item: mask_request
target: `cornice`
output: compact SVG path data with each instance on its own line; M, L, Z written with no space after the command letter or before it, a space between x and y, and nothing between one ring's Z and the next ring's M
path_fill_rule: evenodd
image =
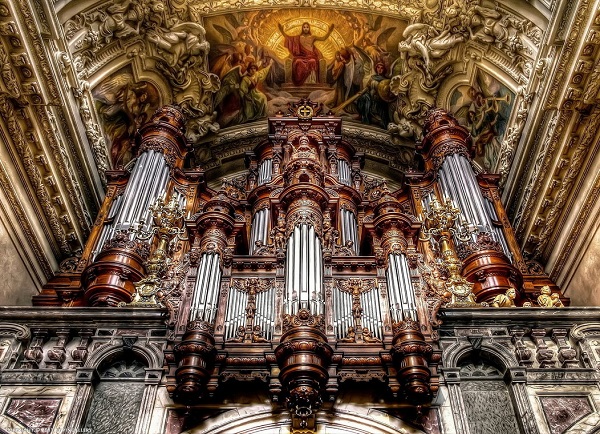
M9 92L3 95L2 110L3 119L14 148L13 160L20 160L20 164L15 163L21 179L11 179L11 182L22 183L32 203L39 202L40 210L37 216L48 240L57 240L53 251L57 257L71 255L83 245L91 226L91 214L95 214L95 206L86 202L96 196L92 194L75 150L76 146L66 121L65 108L61 103L63 94L55 73L55 59L47 56L52 50L52 40L48 39L51 29L40 2L17 1L5 6L6 14L0 17L0 33L3 68L2 80Z
M25 323L31 328L39 328L76 327L88 328L92 326L97 328L108 327L112 329L116 327L128 328L165 328L166 310L147 308L143 309L133 308L75 308L71 307L65 308L31 307L10 307L0 306L0 322Z
M578 308L565 307L560 309L518 308L496 308L492 309L486 308L462 308L440 309L440 315L443 320L443 328L461 325L470 325L476 323L492 323L496 325L515 325L521 322L530 326L537 324L550 324L558 322L567 322L572 325L580 323L600 322L600 308L596 307ZM506 311L507 315L502 315L502 311Z
M578 193L581 187L577 181L585 176L590 160L597 151L594 139L600 125L600 113L597 108L599 101L597 93L589 90L598 89L598 64L600 56L594 54L600 44L596 36L600 28L600 11L590 18L587 14L591 6L588 2L581 2L573 20L572 29L563 49L556 60L557 70L550 82L546 110L554 110L538 127L537 133L529 136L536 146L524 144L525 148L536 149L535 157L525 171L529 174L527 183L520 193L521 202L514 219L515 231L523 246L527 255L537 260L546 261L550 255L549 246L563 228L564 220L563 212L573 200L578 200ZM583 20L590 20L591 26L584 25ZM571 65L569 71L564 71L565 65ZM557 99L558 92L562 97L561 101ZM580 28L588 29L584 34Z
M20 229L23 233L26 241L43 273L42 279L50 279L53 275L53 269L45 254L42 246L36 236L30 221L14 189L14 186L9 177L5 169L3 164L0 164L0 185L8 202L10 209L16 218ZM31 267L32 273L38 267ZM26 261L30 261L30 257L27 257Z

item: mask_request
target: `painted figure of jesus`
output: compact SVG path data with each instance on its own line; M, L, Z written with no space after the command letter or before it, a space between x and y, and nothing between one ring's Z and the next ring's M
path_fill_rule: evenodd
M321 37L317 37L311 34L310 24L307 22L302 23L302 30L299 35L291 36L285 33L280 22L279 29L285 39L285 46L289 51L292 57L292 81L294 85L299 86L306 84L313 84L319 82L319 61L323 56L314 44L317 41L325 41L331 34L334 28L333 23L329 28L326 34Z

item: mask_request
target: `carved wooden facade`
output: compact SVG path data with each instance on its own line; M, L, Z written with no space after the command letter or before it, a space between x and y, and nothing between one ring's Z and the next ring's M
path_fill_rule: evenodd
M292 432L316 432L321 415L334 414L338 399L363 384L382 397L385 406L425 407L434 416L441 386L453 391L450 366L468 366L465 355L443 368L444 382L439 369L447 351L441 318L465 308L502 316L497 307L522 312L561 307L567 302L547 276L528 274L498 194L498 176L476 175L470 163L469 133L448 113L438 109L428 112L424 139L418 147L421 170L409 172L400 188L391 192L385 179L364 181L361 154L341 138L342 119L321 112L318 104L302 99L287 112L269 119L269 134L247 157L247 176L224 180L218 190L206 187L202 171L181 169L186 150L182 114L176 106L163 107L139 132L139 156L130 174L109 174L109 193L82 257L73 271L56 277L36 301L45 306L102 307L113 313L162 310L167 316L159 352L165 371L161 381L173 404L201 409L226 402L230 394L245 394L244 384L256 385L278 411L286 411ZM20 367L26 369L57 368L68 360L66 346L71 330L34 329ZM581 366L562 328L552 333L563 369ZM542 367L555 366L544 329L530 331ZM516 353L528 359L531 352L523 342L526 329L512 334ZM452 406L466 405L470 391L462 396L452 391ZM479 364L477 341L473 345L468 363ZM80 332L80 351L84 351L91 335ZM515 393L496 382L498 397ZM499 369L493 356L486 356L490 372ZM44 352L43 345L55 334L54 349ZM71 423L84 423L82 413ZM194 420L180 415L188 426ZM470 421L453 421L467 427Z

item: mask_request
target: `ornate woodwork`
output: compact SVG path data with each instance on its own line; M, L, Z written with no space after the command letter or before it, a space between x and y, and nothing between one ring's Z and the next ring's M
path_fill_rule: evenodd
M82 272L82 281L86 303L92 306L115 306L120 302L129 303L135 290L135 284L146 275L145 262L150 252L150 245L139 236L150 222L145 221L149 209L148 198L155 200L161 194L163 198L167 195L169 173L183 166L183 159L187 151L187 143L185 137L185 120L181 110L174 106L165 106L157 111L149 122L141 127L136 137L139 144L139 163L134 166L133 173L130 180L114 210L105 217L104 233L115 234L100 246L96 245L103 240L102 231L94 233L98 238L89 237L86 253L94 246L98 253ZM113 200L109 196L103 209L112 207ZM163 181L157 184L157 178Z
M562 306L560 295L543 274L533 276L520 253L498 195L498 176L473 173L468 154L469 135L446 111L429 111L423 141L418 147L424 170L408 172L395 191L383 180L363 174L362 155L341 137L341 119L321 112L318 104L302 99L288 111L269 119L268 136L246 155L247 174L223 180L218 188L208 187L203 169L182 169L186 146L181 113L171 106L158 111L151 122L139 129L139 156L130 172L109 173L109 192L82 258L59 280L47 287L72 305L155 307L166 309L168 331L164 353L167 369L166 386L173 400L187 406L202 405L249 382L260 383L273 402L289 410L293 432L317 430L318 413L333 406L339 392L366 380L384 389L386 401L425 407L434 400L440 387L439 309L461 307ZM42 349L49 333L37 329L22 362L25 367L41 365L56 370L65 360L70 331L60 329L45 360ZM565 366L574 366L573 349L559 329L552 336L559 348L558 360ZM531 335L538 348L536 358L542 366L552 366L554 354L536 330ZM534 363L521 333L515 330L512 336L523 363ZM80 367L86 357L87 334L83 331L71 364ZM80 276L82 291L73 283ZM69 297L67 287L75 287Z

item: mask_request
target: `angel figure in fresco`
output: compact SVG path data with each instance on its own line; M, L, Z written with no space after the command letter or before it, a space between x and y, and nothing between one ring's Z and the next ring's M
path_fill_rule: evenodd
M390 80L387 76L387 70L383 62L378 62L374 67L374 74L370 76L363 90L355 102L362 122L368 124L378 124L386 129L390 121L390 115L389 104L393 99L393 95L391 95L389 86Z
M215 96L215 107L221 105L222 109L222 120L223 126L231 124L240 124L263 118L267 115L267 97L259 88L261 83L266 79L273 61L271 59L269 63L261 68L255 63L250 63L245 73L241 73L241 67L237 66L228 72L223 78L220 89Z
M220 39L215 40L217 43L212 48L210 64L212 72L216 74L222 79L231 70L239 65L243 75L246 72L250 63L258 63L260 55L259 51L261 50L256 33L258 29L250 23L253 14L245 15L240 19L234 14L227 14L219 21L210 24Z
M353 45L365 52L367 56L371 59L374 64L381 62L385 64L387 71L391 68L390 59L391 53L384 47L389 37L396 31L396 27L392 26L382 26L383 16L378 16L374 21L362 16L359 19L359 25L355 32Z
M135 156L134 139L135 132L146 122L158 106L159 98L158 92L154 86L146 82L135 82L134 77L128 71L111 77L104 81L95 88L93 92L98 112L103 123L105 131L111 142L110 150L113 167L121 167L125 165Z
M334 59L328 70L328 81L333 87L333 94L326 104L331 107L337 107L346 101L354 86L354 79L355 64L354 55L350 48L344 48L337 51Z
M292 57L292 81L294 85L299 86L306 84L314 84L319 82L320 72L319 62L323 57L321 53L315 45L316 41L326 41L334 30L334 25L331 24L326 34L320 37L314 36L311 32L310 24L306 22L302 24L301 34L292 36L287 34L284 30L283 25L279 23L279 30L285 39L285 46L289 51Z
M375 62L364 50L356 46L351 46L336 52L336 58L328 70L329 83L333 85L332 96L328 102L333 113L339 113L343 111L350 114L358 114L358 119L367 124L374 124L386 128L390 120L390 104L395 100L395 96L390 93L388 71L386 64L382 61Z

